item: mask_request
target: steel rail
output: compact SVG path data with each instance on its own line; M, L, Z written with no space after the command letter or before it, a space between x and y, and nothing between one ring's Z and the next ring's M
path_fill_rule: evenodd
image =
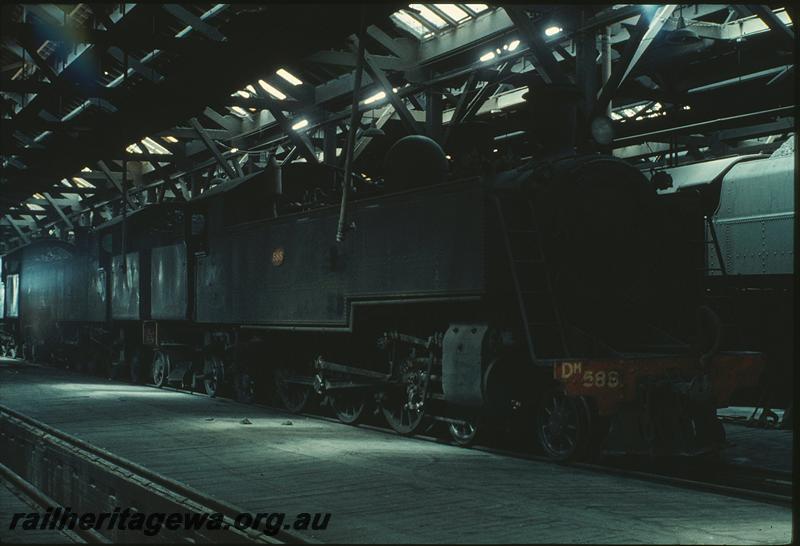
M715 482L711 480L690 479L673 474L631 469L606 463L582 462L557 462L545 456L523 451L519 449L486 445L475 445L467 448L500 456L558 465L593 473L600 473L651 482L686 489L696 490L728 497L740 498L780 506L793 507L793 498L791 494L774 493L752 488ZM763 481L776 482L784 481L785 489L792 489L791 474L742 465L724 464L724 468L730 471L755 474L767 474ZM249 404L230 398L217 396L218 400L247 407L258 407L285 413L288 417L300 415L312 419L348 426L334 417L311 413L293 413L281 407L260 403ZM387 427L373 424L359 424L358 428L397 437L397 433ZM434 443L451 443L436 436L423 433L407 438ZM162 390L189 395L210 396L201 392L191 392L181 388L163 386ZM160 388L146 383L148 388ZM0 413L6 409L0 405Z

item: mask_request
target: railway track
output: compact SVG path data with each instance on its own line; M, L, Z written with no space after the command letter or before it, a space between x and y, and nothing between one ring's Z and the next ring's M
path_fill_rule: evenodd
M505 456L572 467L594 472L598 472L702 491L789 507L793 506L793 481L791 472L784 472L706 459L702 457L690 459L686 457L604 456L597 462L555 462L547 457L516 446L502 446L495 443L474 445L463 449L474 449ZM285 411L290 415L299 415L347 426L337 418L319 413L305 412L297 414L289 412L283 407L262 403L245 404L230 398L222 397L230 403L267 408L273 410ZM425 433L414 435L418 439L431 442L454 444L448 438L431 434L435 421ZM381 433L396 435L389 427L367 422L356 426ZM185 389L172 387L161 387L169 390L189 394ZM204 393L194 391L194 395L209 396Z
M517 445L503 445L499 441L461 449L473 449L508 457L573 467L577 469L658 483L783 506L793 506L793 480L791 472L783 472L699 458L692 459L671 457L624 456L604 455L595 462L554 462L543 455L539 455ZM225 402L248 407L258 407L285 412L289 415L297 415L347 426L336 418L319 413L306 412L298 414L288 412L285 408L259 402L247 404L225 397L217 397ZM415 434L414 438L424 441L440 443L453 443L449 440L432 433L433 424L424 434ZM357 425L361 428L386 434L397 435L391 428L367 422ZM205 393L173 387L165 386L160 388L182 394L209 397ZM286 536L284 542L299 542L301 537ZM98 451L111 457L116 457L87 444L86 448ZM181 484L172 481L168 486L183 488ZM150 388L159 388L152 385L145 385ZM227 507L228 513L232 512L231 507ZM207 498L206 502L217 502Z

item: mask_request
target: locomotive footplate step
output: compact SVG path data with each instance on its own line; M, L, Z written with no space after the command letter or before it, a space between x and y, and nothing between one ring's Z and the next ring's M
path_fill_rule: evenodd
M454 446L367 429L189 393L103 380L39 366L13 366L0 362L0 400L11 409L219 500L252 513L285 512L288 518L300 513L331 513L326 530L306 531L304 539L326 542L372 542L661 543L789 543L792 535L792 511L789 507L555 464Z

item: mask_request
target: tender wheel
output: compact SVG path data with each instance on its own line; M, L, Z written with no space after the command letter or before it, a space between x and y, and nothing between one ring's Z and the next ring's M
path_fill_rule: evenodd
M222 360L215 355L211 354L207 354L204 359L203 373L204 377L203 381L204 383L206 393L211 397L215 397L218 393L223 381L224 375L224 368Z
M458 445L464 447L472 446L477 438L479 430L477 422L471 419L455 423L453 422L449 423L448 430L453 441Z
M331 399L331 404L338 419L343 423L351 425L358 424L362 419L365 413L366 404L364 393L353 390L343 390L334 395L329 395Z
M291 381L292 374L290 370L284 368L276 369L275 376L275 385L277 394L284 407L291 413L302 413L306 408L310 399L312 390L310 386Z
M251 404L255 401L256 393L256 380L252 373L251 373L246 370L240 370L235 373L234 384L235 392L237 401L247 404Z
M583 453L587 440L588 425L583 404L578 400L559 391L551 391L543 396L538 410L536 419L537 435L540 443L546 454L553 460L564 461L579 458Z
M170 371L170 359L168 354L162 351L155 351L154 353L152 367L152 381L155 386L161 388L167 383L167 378Z

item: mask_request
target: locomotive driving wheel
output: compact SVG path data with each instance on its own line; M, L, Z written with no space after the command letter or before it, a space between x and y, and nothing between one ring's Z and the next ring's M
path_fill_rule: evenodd
M392 429L402 435L412 435L418 432L423 425L425 414L424 407L427 378L427 374L420 370L413 367L412 363L407 361L401 365L400 381L396 384L388 386L383 395L381 406L384 417Z
M170 372L170 356L165 352L158 350L154 352L152 366L152 381L155 386L161 388L167 383L167 379Z
M354 389L343 389L335 394L329 394L331 405L338 419L343 423L351 425L356 425L361 421L365 414L366 400L364 393Z
M247 404L251 404L255 401L256 393L256 379L252 372L246 369L239 369L234 376L234 388L237 401Z
M311 387L307 385L292 381L292 374L291 370L284 368L278 368L275 372L275 385L278 396L285 408L292 413L302 413L306 408L311 396Z
M582 454L588 438L588 429L587 414L581 401L569 396L558 390L546 392L542 398L536 416L536 426L538 439L547 456L554 460L563 461L579 458Z
M222 360L218 356L211 354L206 354L204 358L203 367L203 381L206 393L211 397L215 397L218 393L224 378L224 368Z

